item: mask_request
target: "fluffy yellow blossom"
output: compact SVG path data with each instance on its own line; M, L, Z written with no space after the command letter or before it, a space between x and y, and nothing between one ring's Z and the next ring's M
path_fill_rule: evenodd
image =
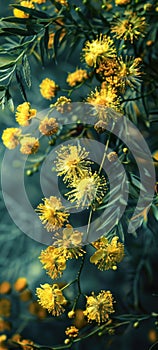
M109 318L109 314L115 312L113 308L113 297L111 292L109 291L101 291L96 297L93 292L91 296L86 296L87 300L86 309L83 314L87 317L88 321L88 322L95 321L99 324L103 322L106 322Z
M55 0L55 2L59 3L64 6L68 6L68 4L67 0Z
M43 268L47 270L48 275L53 279L55 279L61 276L63 272L66 268L67 252L67 250L53 246L49 246L49 247L42 251L39 257L40 260L43 265Z
M102 118L100 119L106 119L106 110L105 113L105 118L104 117L104 113L105 107L113 108L116 111L120 110L120 101L116 90L110 86L106 86L103 88L101 88L101 90L96 89L95 92L91 92L90 96L87 97L86 102L87 102L95 107L96 111L101 118L102 115Z
M34 137L24 136L20 141L21 146L20 148L20 152L24 154L29 154L27 155L33 154L37 152L39 148L39 141L38 139Z
M55 103L50 105L51 108L54 107L61 113L67 112L71 111L71 99L68 98L64 96L60 96Z
M132 43L133 43L134 39L139 39L137 38L145 36L146 30L146 26L145 17L140 17L136 15L138 14L132 13L127 13L124 19L117 18L111 28L111 31L117 39L124 39L125 41L128 40Z
M129 4L131 0L115 0L115 5L125 5Z
M107 189L107 185L106 180L104 176L100 176L96 173L93 174L89 173L90 174L86 175L80 179L76 179L72 184L73 189L67 193L66 194L66 195L71 202L76 202L76 206L79 207L88 207L95 204L95 202L102 203L103 198Z
M97 39L92 41L93 42L88 41L85 43L85 47L83 48L84 54L84 58L88 66L93 66L95 67L98 62L98 59L101 58L108 58L115 57L116 55L116 48L115 48L113 40L109 37L105 35L99 35L101 36Z
M44 308L45 308L54 316L58 316L65 311L64 306L66 305L67 301L62 293L62 292L59 287L58 284L53 284L52 286L47 283L46 283L42 285L41 284L41 288L37 288L36 291L36 292L38 299L39 304Z
M50 118L46 117L40 122L39 129L40 131L43 135L50 136L57 133L58 129L58 124L55 118Z
M21 349L26 350L32 350L33 345L34 347L34 342L32 340L28 339L21 339L21 337L18 338L20 339L14 340L16 339L12 339L18 343L16 344L19 344Z
M42 4L46 2L46 0L33 0L31 1L38 4Z
M50 196L49 198L45 198L43 199L44 203L39 204L36 210L39 214L39 217L42 222L45 226L48 232L51 231L55 230L62 227L67 220L69 215L70 214L65 211L65 207L62 205L61 200L54 196Z
M4 145L9 149L13 149L18 145L20 140L21 130L18 128L8 128L4 130L2 136L2 140Z
M117 268L117 263L121 262L124 257L124 245L117 240L120 239L117 236L113 237L110 243L106 237L102 237L97 241L92 244L96 248L96 252L91 256L90 261L90 262L95 264L96 265L97 265L100 270L106 270L111 269L116 270Z
M40 90L41 94L45 99L49 99L49 100L53 98L55 95L58 89L58 85L56 85L56 83L52 80L48 78L43 79L40 85Z
M107 88L109 84L114 90L116 92L120 84L119 81L118 66L118 62L116 58L112 58L110 59L105 59L100 61L96 70L96 73L99 74L103 82L102 81L101 88L102 88L108 89Z
M73 246L80 245L82 242L82 236L83 234L77 230L74 230L72 226L69 223L68 225L67 223L66 228L63 229L62 235L58 234L55 234L56 240L55 244L59 246L59 247L63 247L70 248L68 247Z
M71 87L75 86L79 83L80 83L86 79L88 79L88 75L86 70L82 69L76 69L76 71L72 73L69 73L66 82L67 80L67 82Z
M26 10L24 11L20 10L15 8L13 11L14 16L20 18L29 18L30 15L28 14ZM34 9L34 4L31 2L33 1L29 1L25 0L20 2L20 6L26 7L32 9Z
M63 144L57 152L57 160L55 161L56 165L56 170L58 174L58 176L60 176L64 175L64 182L67 181L71 181L84 176L84 175L88 173L89 169L89 166L92 162L86 159L89 153L89 152L86 151L84 147L78 146L73 146L71 145L63 146Z
M142 59L138 57L139 58L134 58L126 56L124 59L122 57L118 57L116 61L116 59L105 59L101 61L100 62L96 70L96 73L100 75L103 81L102 86L102 90L104 87L106 91L109 83L111 87L111 88L115 93L116 94L117 89L122 90L124 93L124 89L128 86L132 87L139 82L139 78L141 74L140 69L140 64L142 61Z
M78 336L79 330L80 329L78 329L74 326L69 326L71 327L67 327L65 333L69 338L76 338Z
M24 103L17 106L17 110L15 116L16 114L16 121L17 121L19 125L24 126L28 126L29 124L30 119L34 118L36 115L36 111L37 113L36 109L31 109L31 106L29 102L24 102Z
M105 58L101 60L100 61L97 68L96 69L96 73L100 75L104 81L107 77L110 77L116 75L117 71L118 64L116 58L106 58L105 60Z
M82 238L83 234L77 230L73 230L75 229L69 224L66 225L61 234L57 233L53 236L55 240L54 245L61 248L65 251L66 257L66 259L78 258L78 257L83 255L84 252L82 248L80 248L80 246L82 243Z
M66 227L61 234L56 233L54 239L55 237L55 241L53 245L49 247L42 251L39 257L40 260L43 265L43 268L47 270L48 275L53 279L55 279L61 276L63 272L66 268L66 261L69 259L76 258L76 259L80 256L82 256L84 252L78 245L81 244L82 234L78 231L73 229L71 225L66 225Z

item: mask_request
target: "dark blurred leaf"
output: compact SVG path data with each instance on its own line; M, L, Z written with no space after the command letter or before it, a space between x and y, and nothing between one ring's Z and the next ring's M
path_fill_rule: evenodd
M44 38L44 44L47 57L48 55L48 49L49 35L49 28L48 25L45 29Z
M42 62L42 63L44 67L45 59L45 45L44 38L43 36L40 40L39 46L40 48L40 55Z
M42 25L49 23L50 21L50 18L30 18L32 17L26 18L20 18L13 16L9 16L11 17L1 18L0 22L12 23L19 24L27 26L32 26L36 24L36 25L40 25L44 24ZM58 16L54 18L55 21L62 18L61 15L59 18ZM54 20L52 19L51 19L52 22Z
M35 32L30 26L29 30L25 30L20 28L13 27L9 27L7 28L3 28L1 29L1 33L4 32L7 34L15 35L26 36L30 36L35 34Z
M57 56L57 53L59 45L59 41L61 34L61 33L63 29L64 28L62 28L58 29L55 33L54 38L54 56L55 60Z
M80 9L77 13L77 14L79 17L83 22L86 26L87 27L88 25L89 29L90 27L92 31L93 27L89 20L81 11Z
M13 16L9 16L11 17L7 17L1 18L0 22L7 22L12 23L25 24L35 21L35 20L28 18L20 18Z
M62 5L61 4L56 2L55 5L55 6L59 12L62 8ZM54 6L54 0L50 0L50 1Z
M142 184L137 176L133 174L130 174L131 180L134 186L138 188L146 193L146 189Z
M71 43L69 51L66 56L67 61L68 60L72 53L75 49L76 47L77 49L78 43L78 37L74 38L74 39L72 43Z

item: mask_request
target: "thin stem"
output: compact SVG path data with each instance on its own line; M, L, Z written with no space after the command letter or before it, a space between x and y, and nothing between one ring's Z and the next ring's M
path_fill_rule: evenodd
M101 331L103 331L102 335L103 334L107 331L108 333L108 328L107 324L103 324L103 325L96 327L90 332L84 335L84 334L79 337L78 338L73 340L73 342L68 343L68 344L56 346L51 347L42 345L32 345L28 344L28 346L32 347L34 349L57 350L61 350L70 348L74 345L73 344L86 339L92 336ZM133 318L131 321L131 319L113 325L112 328L115 329L125 325L130 325L128 324L133 323ZM154 313L150 314L152 315L143 316L143 317L138 315L136 320L143 321L153 316ZM148 349L151 350L154 348L154 346L158 344L158 341L157 341ZM82 270L82 266L81 265L79 272L80 274ZM17 344L16 342L12 342L12 343L16 343Z
M80 282L80 278L82 270L84 265L85 255L84 256L83 254L82 259L79 270L77 274L77 276L75 280L77 282L78 288L78 292L77 296L74 301L73 307L73 311L76 307L76 306L81 294L82 294L81 286Z
M25 328L29 322L31 320L28 318L26 319L24 319L24 320L20 325L16 331L16 334L20 334Z
M77 281L76 280L75 278L74 280L68 283L63 287L61 289L62 291Z
M78 289L81 296L82 290L81 292L80 278L84 263L85 258L85 254L84 256L83 254L82 259L79 270L77 275L77 279L76 277L78 285Z
M86 236L87 241L85 242L90 243L88 240L89 239L90 227L92 217L93 213L93 211L92 207L91 207L88 220L87 229L87 238Z
M99 175L103 167L105 159L106 159L107 153L108 148L110 140L110 137L115 125L115 124L114 120L113 122L110 133L109 134L105 147L105 148L102 160L100 166L98 173Z

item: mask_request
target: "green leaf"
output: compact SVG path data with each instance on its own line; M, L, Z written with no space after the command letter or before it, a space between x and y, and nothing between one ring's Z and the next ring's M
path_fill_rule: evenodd
M6 54L11 54L16 53L20 51L24 48L26 47L29 48L34 41L36 36L33 36L33 38L28 38L30 39L20 44L17 44L17 42L12 40L9 40L9 43L6 44L7 46L0 48L0 52L1 56L3 53L6 57Z
M125 237L122 224L121 223L120 221L118 224L118 228L119 236L122 241L123 243L124 241Z
M1 18L1 19L0 21L3 22L15 23L22 24L28 24L26 23L30 22L30 18L20 18L13 16L9 16L11 17L7 17Z
M138 177L137 178L134 174L130 174L131 180L134 186L139 189L145 192L146 194L146 189L145 188L140 181Z
M3 95L0 100L0 102L2 110L4 110L5 106L6 99L5 95Z
M6 101L9 109L13 114L14 110L14 105L13 100L8 89L7 88L6 95Z
M97 232L105 228L106 226L106 235L111 229L110 227L108 231L107 229L108 225L113 227L114 226L118 224L118 219L120 212L120 208L117 206L112 206L112 208L110 207L105 210L105 213L102 214L102 221L103 221L100 226L99 225L97 229L96 230Z
M28 60L27 55L24 55L22 59L22 70L24 77L26 83L28 87L31 87L31 74L30 65Z
M0 66L0 73L5 70L6 70L14 65L15 65L15 61L10 61L10 62L4 65Z
M154 215L156 220L158 220L158 207L156 205L152 204L152 208L153 212Z
M7 102L9 110L13 113L14 111L14 105L13 100L11 97Z
M20 18L13 16L9 16L11 17L7 17L1 18L0 22L3 22L12 23L26 25L26 26L29 25L31 26L32 24L39 23L43 24L46 23L50 22L50 17L46 18L38 18L38 20L36 16L36 18L30 18L32 17L26 18ZM55 21L58 19L63 19L63 17L59 16L57 17L55 17L54 20ZM51 18L51 21L53 21L53 18Z
M23 82L22 76L20 71L18 70L16 70L16 77L19 88L22 96L25 101L27 101L27 98L24 85Z
M1 82L9 78L14 71L15 69L15 65L12 70L9 69L6 71L7 72L1 75L1 72L0 75L0 82Z
M7 27L9 28L3 28L2 27L1 32L5 32L7 34L15 35L26 36L30 36L36 34L34 30L30 27L29 30L25 30L20 28L11 27Z

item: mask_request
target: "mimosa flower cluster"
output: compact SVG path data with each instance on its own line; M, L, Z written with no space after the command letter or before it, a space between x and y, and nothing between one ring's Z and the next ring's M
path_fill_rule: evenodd
M41 225L52 240L51 244L40 251L39 260L48 277L36 289L36 300L29 303L29 312L41 320L48 316L59 317L64 320L65 315L71 324L66 324L64 345L60 348L69 348L78 341L94 334L113 334L116 326L121 325L121 319L115 317L115 305L116 301L115 290L111 287L100 286L97 291L93 287L89 291L82 281L86 263L90 264L92 271L102 273L110 270L115 276L125 256L124 237L122 222L115 221L111 230L107 231L103 222L100 227L93 226L96 217L100 219L103 211L108 208L110 191L114 193L113 202L122 188L111 188L109 173L103 168L106 159L110 169L117 169L117 163L126 167L129 183L133 190L135 178L128 147L123 141L120 134L118 140L114 128L124 115L133 121L140 118L140 124L145 125L144 135L148 136L147 129L156 110L155 99L157 87L155 83L156 69L154 65L156 54L151 55L156 39L156 29L150 31L149 18L157 18L158 6L153 2L145 4L135 0L101 0L95 1L83 0L75 2L67 0L19 0L13 7L13 16L9 16L7 24L2 20L1 34L6 31L7 41L4 52L10 44L12 60L2 69L2 78L0 102L3 106L3 98L9 102L12 96L10 83L21 79L20 88L22 99L15 109L13 124L2 132L2 142L7 149L20 151L23 160L29 155L26 174L30 175L39 170L47 156L53 151L52 174L57 177L61 193L57 195L53 192L40 200L34 209ZM36 100L25 92L25 85L31 87L32 63L35 59L42 68L39 80L35 87L35 92L42 103L48 107L46 113L41 115L40 104L36 106ZM105 146L100 165L91 160L88 143L95 140ZM15 290L20 292L20 299L28 302L30 298L29 290L26 290L25 281L20 279L14 286ZM13 336L11 341L26 350L37 346L30 340L24 339L19 335ZM89 109L88 116L88 124L84 122L84 114L73 113L73 102L80 102ZM11 316L11 304L8 298L0 299L0 311L3 318ZM2 331L10 331L10 324L2 318L0 325ZM6 283L0 285L0 290L10 292L11 286ZM153 93L153 98L148 114L148 104L145 98ZM0 347L5 345L7 338L5 334L0 336ZM91 229L93 236L98 238L94 241L90 240ZM72 271L75 264L76 276L72 278ZM78 214L76 222L73 216L73 211ZM105 220L113 219L113 212ZM136 283L133 297L136 299ZM147 76L143 71L147 66ZM136 188L132 198L134 202ZM131 220L127 212L127 221ZM128 323L125 316L123 323ZM147 213L144 220L147 224ZM72 56L77 52L76 59ZM15 38L15 48L12 46ZM86 141L83 147L83 137ZM141 100L140 109L137 107ZM112 211L117 209L115 205ZM79 226L77 220L81 221Z
M48 198L44 198L43 203L39 204L36 210L42 223L48 232L54 231L53 244L49 246L41 252L39 258L45 270L52 280L61 278L67 266L67 261L73 259L84 259L87 250L83 246L86 239L83 233L73 228L69 221L71 218L68 208L64 207L60 199L54 196ZM57 151L57 156L55 162L57 176L61 176L67 187L72 189L65 194L69 201L74 203L77 208L90 208L94 211L96 203L101 204L107 189L106 178L95 172L93 174L92 166L93 162L88 158L89 152L83 147L70 144L66 146L61 145ZM124 247L122 243L118 242L119 237L114 236L110 242L107 238L102 237L91 245L95 246L96 252L90 258L90 262L97 265L99 269L104 270L112 269L116 271L116 264L122 261L124 254ZM99 324L109 320L110 314L114 312L113 303L113 297L111 291L101 291L97 297L93 292L91 296L87 296L87 303L86 308L83 313L88 322L95 321ZM46 283L37 289L37 295L40 304L55 316L60 316L67 308L68 300L63 296L64 289L69 287L69 283L60 289L59 284L50 284ZM78 337L78 331L69 327L65 334L69 336L66 341L68 342L69 338ZM68 311L68 317L74 317L75 313L75 303L71 311Z

